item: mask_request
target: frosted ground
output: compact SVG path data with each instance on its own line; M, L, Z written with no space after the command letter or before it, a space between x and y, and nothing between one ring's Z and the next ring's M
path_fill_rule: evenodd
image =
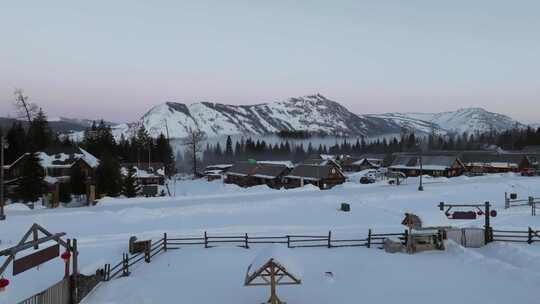
M177 182L175 188L176 198L104 199L95 207L27 210L18 206L8 206L8 220L0 224L0 248L6 248L16 243L32 223L36 222L53 232L66 232L68 238L78 238L82 273L91 273L108 262L114 264L119 261L130 236L159 239L165 231L171 236L200 236L205 230L214 235L248 233L252 235L325 234L331 229L334 237L366 237L369 227L378 232L401 232L405 228L400 225L404 211L417 211L439 217L438 202L493 202L499 214L492 222L496 229L513 228L524 230L527 226L540 229L540 216L532 217L528 208L504 210L504 192L517 192L522 198L531 195L540 196L540 178L522 177L512 174L470 177L426 179L425 192L417 192L417 179L410 179L407 185L393 186L382 183L367 185L348 183L328 191L322 191L310 187L285 191L270 190L264 186L245 189L216 182L197 181ZM540 278L540 245L496 243L480 249L465 249L451 243L445 252L426 252L411 256L404 254L388 254L374 248L292 249L290 254L301 274L303 285L278 288L278 295L289 303L390 303L403 302L428 303L538 303ZM196 247L169 252L156 256L150 264L141 263L134 268L130 277L117 279L103 284L84 301L88 304L153 303L216 303L261 303L269 297L267 287L242 287L247 267L263 246L248 249L224 247L207 249ZM11 284L0 296L0 303L14 303L46 288L61 279L63 274L62 260L58 259L14 277L7 271ZM451 222L458 226L482 226L482 220ZM351 203L351 213L337 211L341 202Z

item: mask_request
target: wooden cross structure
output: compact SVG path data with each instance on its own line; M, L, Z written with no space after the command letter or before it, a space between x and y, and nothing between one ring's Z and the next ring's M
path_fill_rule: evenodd
M265 303L274 304L285 304L277 297L277 285L297 285L301 284L301 280L286 270L285 267L278 262L273 259L275 258L270 258L266 263L257 270L251 271L253 264L249 266L247 271L244 286L270 286L271 291L269 300Z
M0 276L2 275L9 265L13 262L13 274L14 276L25 271L58 257L60 254L60 246L66 249L67 252L71 252L73 256L73 272L77 273L77 259L78 253L76 247L77 247L75 238L72 245L70 239L66 242L62 238L66 234L63 232L53 234L38 224L34 223L28 231L24 235L17 245L0 251L0 256L7 256L7 258L0 267ZM25 250L32 248L35 250L39 250L39 245L55 240L56 244L18 259L15 259L16 254ZM69 271L68 265L66 262L66 271ZM43 233L43 237L39 235Z

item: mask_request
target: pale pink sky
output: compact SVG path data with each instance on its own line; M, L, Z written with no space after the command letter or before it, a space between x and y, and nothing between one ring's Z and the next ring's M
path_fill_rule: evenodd
M540 122L540 70L539 1L526 0L515 3L500 0L446 1L413 0L409 1L213 1L165 1L151 4L146 1L92 1L84 2L62 1L14 1L0 5L0 35L3 41L0 53L0 117L12 113L13 89L19 86L50 115L122 121L135 120L153 105L167 101L185 102L210 101L237 104L248 104L279 100L318 92L360 114L391 112L434 112L469 107L483 107L491 111L503 113L525 122Z

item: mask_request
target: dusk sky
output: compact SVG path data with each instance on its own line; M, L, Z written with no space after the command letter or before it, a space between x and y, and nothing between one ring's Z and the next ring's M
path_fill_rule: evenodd
M540 122L540 1L458 0L448 1L384 0L360 1L105 1L1 1L0 6L0 116L13 115L13 90L20 87L52 117L102 118L119 122L135 120L152 106L167 101L188 102L209 101L236 104L248 104L279 100L318 92L360 114L392 112L436 112L474 106L509 115L524 122Z

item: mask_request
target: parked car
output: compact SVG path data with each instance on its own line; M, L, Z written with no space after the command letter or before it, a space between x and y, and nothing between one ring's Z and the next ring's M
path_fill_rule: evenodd
M360 178L360 183L363 184L368 184L375 183L376 179L370 176L364 176Z

